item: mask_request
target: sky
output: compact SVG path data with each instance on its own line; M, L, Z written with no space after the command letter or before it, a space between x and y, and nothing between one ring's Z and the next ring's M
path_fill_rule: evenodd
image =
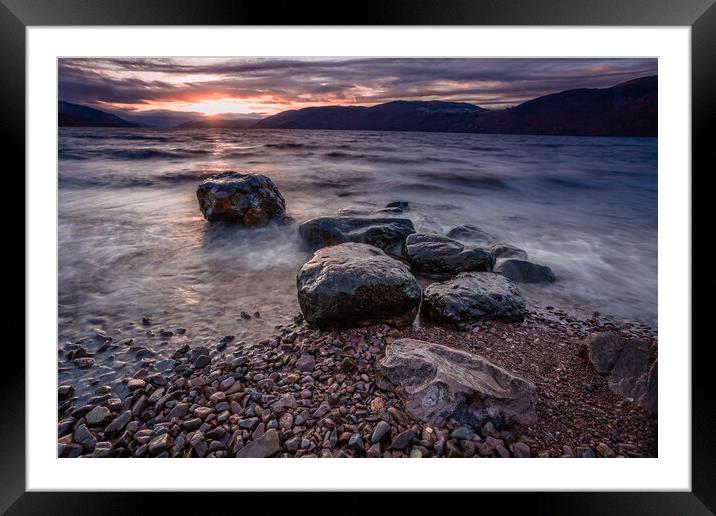
M438 100L468 102L489 109L507 108L539 96L575 88L609 87L631 79L657 74L657 59L491 58L333 58L65 58L59 60L59 99L89 106L118 115L130 121L159 126L170 126L189 120L206 117L229 118L260 118L290 109L327 105L372 105L395 100Z

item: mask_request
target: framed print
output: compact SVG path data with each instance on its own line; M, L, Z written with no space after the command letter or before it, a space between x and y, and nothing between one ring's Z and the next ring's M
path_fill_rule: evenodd
M380 4L362 6L350 23L327 14L216 2L1 2L7 152L25 163L26 313L25 353L9 348L14 366L3 393L7 416L3 506L9 513L46 512L90 513L132 510L130 499L88 491L519 491L526 506L567 514L588 505L591 511L707 514L714 510L713 401L709 395L707 350L692 338L691 273L692 171L707 152L706 131L712 112L715 8L707 1L665 6L647 0L631 3L545 2Z

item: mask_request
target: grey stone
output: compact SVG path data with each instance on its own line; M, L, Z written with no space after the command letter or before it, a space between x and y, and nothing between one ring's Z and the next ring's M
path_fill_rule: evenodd
M414 273L435 278L448 278L462 272L483 271L492 271L495 262L495 258L491 250L472 246L467 246L457 240L434 234L414 233L407 237L405 247L405 255Z
M398 339L387 346L383 357L376 362L377 387L395 392L401 398L407 411L417 418L432 425L441 426L451 417L461 424L473 426L491 421L502 422L514 422L529 425L536 421L536 388L532 383L512 374L477 355L438 344L412 339Z
M460 274L450 280L429 285L424 291L421 315L436 323L460 330L470 329L483 320L494 319L506 322L520 322L524 320L526 310L524 301L517 287L507 278L498 274L487 272L469 272Z
M381 441L389 436L391 430L390 425L386 422L381 420L376 425L371 436L371 444L377 443Z
M336 327L352 327L383 322L398 325L410 324L415 317L420 301L420 287L407 265L388 256L378 248L363 244L349 243L321 249L306 263L302 266L297 276L298 300L304 317L307 322L322 329Z

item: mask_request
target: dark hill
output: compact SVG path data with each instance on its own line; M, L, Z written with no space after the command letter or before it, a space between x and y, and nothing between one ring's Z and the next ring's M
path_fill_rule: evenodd
M358 106L334 106L312 107L282 112L257 122L254 127L259 128L303 129L332 129L355 130L448 132L467 132L474 130L476 115L486 110L470 104L465 103L434 101L395 101L370 107Z
M510 109L481 113L476 119L476 131L486 133L605 136L657 136L658 90L658 78L654 76L629 81L610 88L598 89L574 89L537 98Z
M657 136L658 78L653 76L633 80L609 88L576 89L548 95L531 100L512 108L500 110L487 110L468 103L433 101L396 101L370 107L360 106L322 106L282 112L259 121L253 128L364 130L389 131L466 132L519 134L606 136Z
M92 108L86 106L59 101L58 106L58 126L85 127L138 127L138 124L128 122L117 116Z

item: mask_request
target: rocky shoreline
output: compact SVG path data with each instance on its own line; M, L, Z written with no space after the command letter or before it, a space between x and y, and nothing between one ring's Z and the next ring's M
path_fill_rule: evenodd
M299 233L316 252L297 272L297 296L301 311L291 324L277 326L269 339L236 342L234 335L217 335L213 342L193 342L191 328L168 329L148 315L133 327L172 351L171 358L155 361L153 352L133 339L100 331L80 342L68 342L59 349L60 367L96 368L95 356L117 365L115 357L135 356L121 385L107 385L101 372L89 382L95 392L78 394L70 384L58 387L58 457L639 457L656 455L657 336L649 328L593 314L589 319L576 319L553 307L528 307L515 283L549 283L557 280L549 267L527 261L527 253L470 225L458 226L447 236L417 233L405 214L410 204L401 200L374 212L321 217L301 223ZM202 213L211 222L223 219L246 226L263 225L272 219L287 224L284 199L268 177L224 172L201 183L197 195ZM241 318L261 317L243 312Z
M338 331L316 331L300 320L277 330L275 337L237 347L227 355L224 347L231 337L220 338L214 348L181 346L177 349L174 370L166 374L143 368L125 382L129 392L122 400L107 386L98 386L92 398L80 406L73 405L74 390L66 385L59 388L58 456L63 457L564 457L654 457L657 452L657 420L637 404L610 391L606 378L595 371L583 355L584 335L606 331L627 337L657 341L651 330L598 317L588 320L573 320L558 310L531 311L520 325L489 321L467 333L434 326L395 328L385 325ZM374 368L386 345L404 337L423 339L477 354L532 381L538 389L537 418L533 425L485 423L477 428L448 421L442 427L425 423L412 416L395 393L377 388Z

